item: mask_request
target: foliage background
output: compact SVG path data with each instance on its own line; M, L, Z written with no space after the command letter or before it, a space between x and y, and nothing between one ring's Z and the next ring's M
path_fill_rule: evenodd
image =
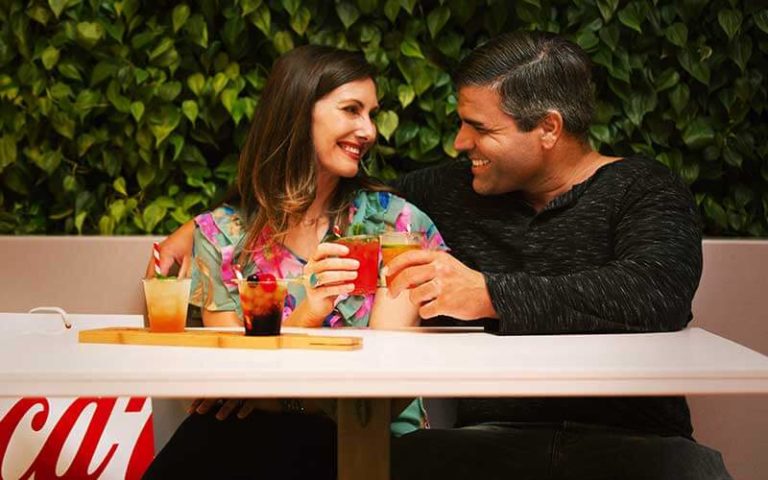
M596 64L599 110L590 141L604 153L622 155L643 151L679 172L695 193L709 235L768 236L768 137L766 83L768 40L768 11L764 2L728 0L517 0L202 0L185 3L165 1L0 0L0 233L23 234L93 233L110 234L161 233L170 231L219 198L235 176L237 154L270 66L279 53L308 42L361 50L380 71L379 143L365 168L384 179L457 154L451 146L457 127L455 92L447 73L469 50L497 33L521 29L557 31L586 48Z

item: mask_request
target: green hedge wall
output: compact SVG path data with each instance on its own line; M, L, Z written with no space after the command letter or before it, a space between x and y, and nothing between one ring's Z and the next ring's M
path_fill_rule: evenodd
M237 154L273 59L299 44L316 43L361 50L380 71L379 144L364 167L384 179L457 154L451 146L457 128L456 95L447 73L470 49L497 33L522 29L556 31L584 46L596 63L599 109L590 140L604 153L622 155L643 151L679 172L694 191L710 235L768 236L768 137L766 83L768 40L768 11L764 2L688 0L523 0L334 0L205 0L187 3L163 1L1 0L0 15L0 233L25 234L61 233L106 234L165 233L221 197L235 175Z

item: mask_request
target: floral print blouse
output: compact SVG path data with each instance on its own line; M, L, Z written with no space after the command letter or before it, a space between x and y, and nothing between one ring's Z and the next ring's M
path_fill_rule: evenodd
M237 210L230 206L224 205L210 212L203 213L195 218L196 226L194 237L192 284L190 303L205 308L210 311L235 311L242 317L234 267L240 257L245 232ZM366 234L379 234L389 231L425 232L428 248L446 249L443 239L431 219L416 207L397 195L387 192L374 192L360 190L355 196L349 207L349 227L341 235ZM242 268L244 277L256 273L269 273L278 278L296 278L301 276L306 261L281 244L268 244L266 233L258 241ZM375 294L365 295L342 295L338 297L334 309L323 322L325 327L364 327L368 324ZM392 425L393 434L400 435L424 426L423 408L420 399L413 402ZM284 321L305 297L303 282L290 282L283 309Z

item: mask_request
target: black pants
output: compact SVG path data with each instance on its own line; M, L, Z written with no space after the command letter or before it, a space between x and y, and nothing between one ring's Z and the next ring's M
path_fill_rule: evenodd
M391 472L394 480L426 479L461 480L730 480L729 476L718 452L681 437L665 437L608 429L596 426L566 423L561 425L490 424L454 429L421 430L392 440ZM329 418L317 416L254 412L246 419L216 420L213 414L189 416L182 424L145 473L144 479L211 479L330 480L336 478L336 426Z
M297 480L303 479L336 480L336 425L331 419L318 415L280 414L255 411L245 419L237 419L234 414L222 421L216 419L213 413L203 415L195 414L189 416L180 426L163 449L158 454L144 475L143 479L274 479Z
M392 478L400 480L434 478L444 480L474 479L539 480L730 480L719 453L686 438L649 435L589 425L566 423L561 425L503 424L487 424L457 429L422 430L402 437L392 443Z

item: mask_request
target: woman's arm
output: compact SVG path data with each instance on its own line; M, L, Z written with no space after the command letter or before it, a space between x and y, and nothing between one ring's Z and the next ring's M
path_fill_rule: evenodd
M162 275L167 275L174 264L180 265L179 277L185 277L189 269L193 246L193 240L195 228L195 224L193 220L189 220L173 232L160 243L160 270ZM154 260L151 255L146 271L146 279L155 277Z
M242 327L243 325L235 311L210 311L203 307L202 310L203 327Z

